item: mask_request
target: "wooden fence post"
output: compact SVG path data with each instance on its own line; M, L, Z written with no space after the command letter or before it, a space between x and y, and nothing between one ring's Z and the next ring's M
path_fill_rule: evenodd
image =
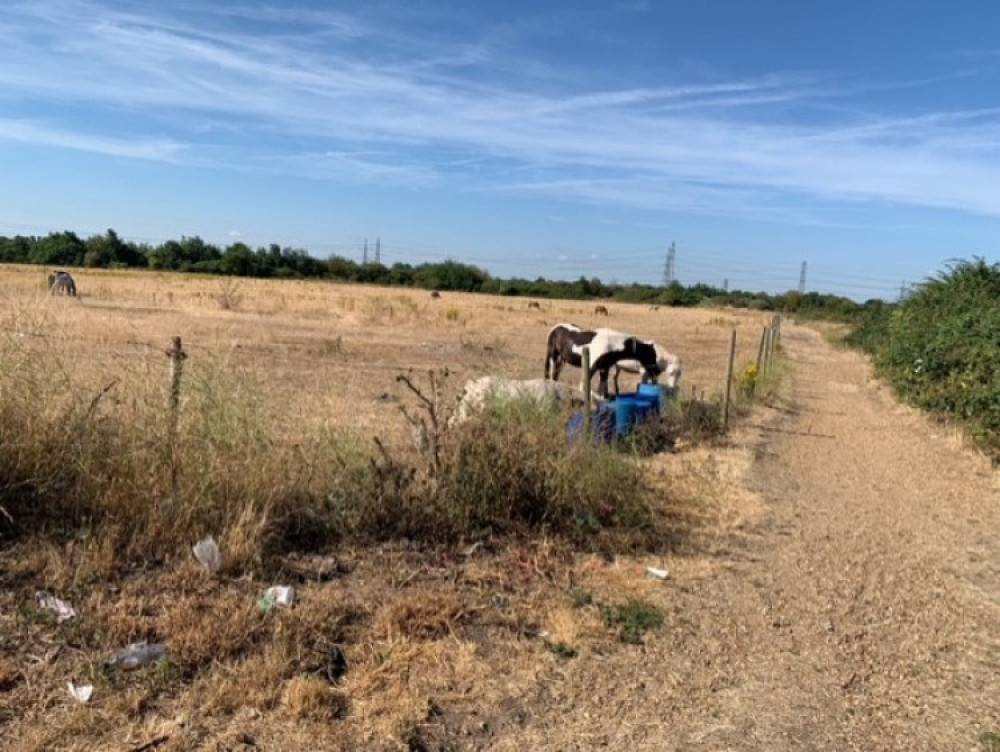
M183 350L180 336L173 336L171 347L164 352L170 360L170 389L168 401L168 439L170 447L171 481L171 492L175 501L177 497L176 435L179 416L179 407L183 362L187 355Z
M175 424L179 410L180 391L183 363L187 356L182 347L181 336L173 336L172 341L172 346L164 352L170 359L170 388L168 405L170 410L172 424Z
M776 349L778 333L777 324L777 316L772 321L771 330L771 334L769 342L769 348L768 357L769 369L773 364Z
M773 350L772 346L774 334L774 329L769 325L766 329L766 338L764 350L764 372L769 372L771 368L771 358Z
M737 332L735 326L731 332L728 356L726 380L725 387L723 392L722 413L723 430L725 433L728 429L729 412L735 355Z
M764 365L763 361L765 350L767 335L767 328L766 324L762 331L756 362L758 373L762 373Z

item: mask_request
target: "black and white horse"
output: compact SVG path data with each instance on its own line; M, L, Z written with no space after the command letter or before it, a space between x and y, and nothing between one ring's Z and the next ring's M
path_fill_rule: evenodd
M59 270L48 275L48 284L52 295L63 294L74 297L78 296L75 283L71 275L67 272Z
M553 326L548 335L544 378L558 380L563 365L567 363L576 367L582 367L582 347L589 346L591 373L597 372L600 376L598 392L604 398L608 398L608 384L611 367L616 367L615 386L617 393L619 369L642 374L642 381L657 383L661 375L666 375L666 386L675 388L680 377L681 366L679 358L653 342L610 329L584 330L574 324L564 323Z

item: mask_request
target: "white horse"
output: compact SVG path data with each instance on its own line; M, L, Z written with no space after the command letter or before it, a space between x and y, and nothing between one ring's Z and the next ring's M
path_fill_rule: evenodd
M513 379L500 376L486 376L466 382L456 408L449 420L449 426L460 424L481 413L491 404L516 402L555 407L581 405L585 402L583 396L576 388L547 379L540 378L524 380ZM592 401L596 404L602 401L598 396L592 394Z

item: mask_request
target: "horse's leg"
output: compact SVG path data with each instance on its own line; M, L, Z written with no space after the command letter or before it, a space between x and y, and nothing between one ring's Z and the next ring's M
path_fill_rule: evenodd
M553 381L558 381L563 363L561 353L556 349L550 349L546 363L546 377Z
M609 377L609 369L600 369L600 376L598 392L603 399L608 399L609 397L608 387Z

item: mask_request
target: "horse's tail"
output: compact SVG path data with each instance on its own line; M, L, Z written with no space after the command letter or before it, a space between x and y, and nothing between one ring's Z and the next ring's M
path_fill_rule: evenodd
M554 366L554 350L555 346L554 339L554 332L560 325L557 324L550 329L546 341L546 353L544 369L544 378L548 380L553 378Z

